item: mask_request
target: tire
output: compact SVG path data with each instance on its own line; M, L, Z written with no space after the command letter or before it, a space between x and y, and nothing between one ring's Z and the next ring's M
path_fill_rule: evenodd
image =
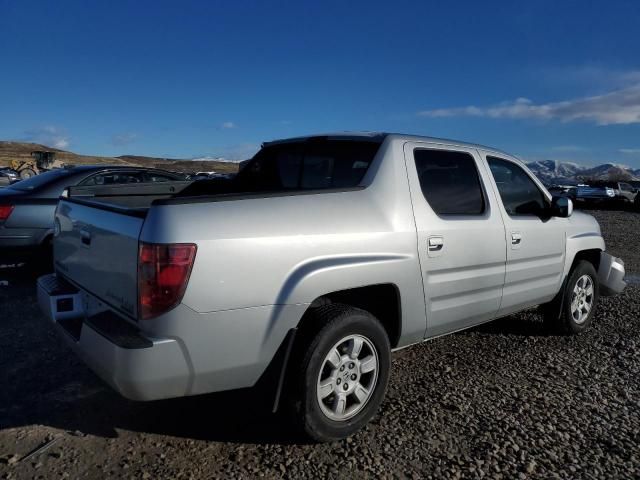
M624 211L628 211L632 210L633 205L632 201L626 198L622 198L619 203L620 208Z
M36 176L36 171L30 168L26 168L19 171L19 175L21 179L27 179Z
M54 272L53 251L53 244L52 246L53 238L48 236L42 243L39 248L36 255L33 256L34 263L33 267L35 271L43 273L50 273Z
M291 409L294 421L305 435L318 442L336 441L348 437L363 428L376 413L384 397L389 377L390 359L390 345L386 331L377 319L366 311L340 304L332 304L314 309L313 318L309 320L313 329L303 334L297 354L293 358L295 369L292 373ZM360 349L358 356L353 348L359 345Z
M545 323L552 332L567 335L579 334L588 328L592 322L599 298L599 285L596 270L590 262L582 260L575 265L568 278L562 296L559 316L557 309L551 308L544 314Z

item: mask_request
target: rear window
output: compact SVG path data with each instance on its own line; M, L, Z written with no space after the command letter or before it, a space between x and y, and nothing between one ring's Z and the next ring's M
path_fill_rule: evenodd
M264 191L278 191L327 189L356 187L361 182L380 146L380 142L344 140L312 140L303 142L275 144L266 146L243 168L234 181L236 189L247 192Z
M74 172L70 170L62 169L56 169L49 171L18 182L10 186L11 189L26 191L33 191L45 186L52 182L63 178L72 175Z

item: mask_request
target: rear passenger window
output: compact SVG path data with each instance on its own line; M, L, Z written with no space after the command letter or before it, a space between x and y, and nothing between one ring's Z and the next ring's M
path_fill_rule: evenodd
M81 182L80 185L85 186L93 186L114 185L134 183L142 183L141 173L137 172L107 172L105 173L98 174Z
M414 154L416 167L422 191L431 208L439 215L481 215L485 210L485 202L476 165L472 156L466 153L440 150L415 149Z
M176 181L176 178L154 172L144 172L143 181L146 183L154 183L163 182Z

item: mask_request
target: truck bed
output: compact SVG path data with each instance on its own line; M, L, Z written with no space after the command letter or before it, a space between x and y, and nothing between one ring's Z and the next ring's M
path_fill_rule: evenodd
M99 207L109 206L118 209L123 213L127 210L133 210L139 212L145 212L155 200L168 199L183 191L194 182L188 181L168 182L126 185L104 186L79 186L69 187L67 198L71 200Z

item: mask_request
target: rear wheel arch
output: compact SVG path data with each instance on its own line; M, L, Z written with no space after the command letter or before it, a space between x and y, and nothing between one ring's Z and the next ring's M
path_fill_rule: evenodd
M307 330L321 327L315 324L318 320L314 314L318 308L333 304L345 305L366 311L375 317L383 326L388 336L391 347L395 348L398 344L402 329L402 319L401 294L397 285L390 283L363 286L326 293L318 297L311 303L298 324L298 330L302 333Z
M41 245L45 247L50 247L52 244L54 235L52 231L48 231L43 237L42 242L41 240Z
M381 283L328 292L315 298L309 305L297 323L292 325L257 384L277 384L274 398L273 411L278 411L283 396L291 387L291 376L297 364L304 355L314 337L332 318L340 315L345 309L360 310L372 316L380 323L384 330L391 349L398 345L402 329L401 295L398 286L392 283Z
M384 396L390 372L391 352L388 335L382 323L369 312L346 304L325 302L308 313L319 321L315 323L306 323L301 334L306 340L296 343L289 366L287 393L288 412L304 434L317 441L333 441L342 439L360 430L375 415ZM361 345L369 345L369 351L362 347L362 353L366 358L359 358L348 350L338 350L339 346L347 346L359 336ZM329 362L332 366L333 373L325 369ZM333 418L331 411L339 417L346 414L343 418ZM364 364L375 366L365 370ZM371 362L372 355L376 360Z

